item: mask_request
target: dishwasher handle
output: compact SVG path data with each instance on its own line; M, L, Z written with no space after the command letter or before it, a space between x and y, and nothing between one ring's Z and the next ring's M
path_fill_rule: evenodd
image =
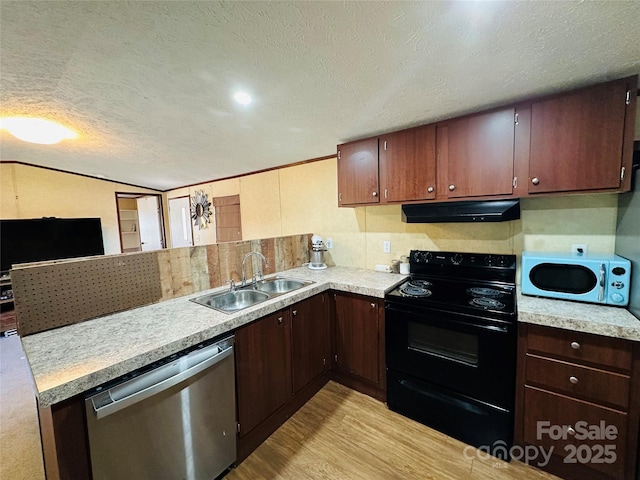
M179 358L173 362L162 366L91 397L90 400L97 419L101 419L170 388L177 384L194 376L212 366L222 361L233 354L233 336L222 341L191 353Z

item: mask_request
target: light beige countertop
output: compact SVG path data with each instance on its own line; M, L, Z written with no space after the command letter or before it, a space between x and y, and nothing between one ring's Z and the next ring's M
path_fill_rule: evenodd
M279 273L283 276L316 282L312 284L229 315L195 303L189 299L213 292L224 291L227 287L213 289L158 303L23 337L22 344L30 365L40 407L47 407L179 351L231 331L245 324L329 289L383 298L385 294L407 276L345 267L331 267L325 270L310 270L305 266Z
M627 310L621 307L609 306L552 299L523 295L519 293L517 299L518 321L528 323L560 328L582 332L631 340L640 342L640 321Z
M213 289L166 301L23 337L22 344L30 365L40 406L47 407L191 346L234 330L243 325L319 293L331 289L381 298L407 276L346 267L331 267L325 270L310 270L306 266L280 272L280 276L316 282L302 288L232 314L226 314L195 303L189 300L208 293L224 291L226 287ZM632 340L640 341L640 321L623 308L532 297L518 294L518 321Z

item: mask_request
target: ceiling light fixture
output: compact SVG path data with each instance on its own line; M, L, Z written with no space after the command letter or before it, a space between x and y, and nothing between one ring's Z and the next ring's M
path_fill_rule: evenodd
M65 139L73 139L77 138L77 133L70 129L52 121L38 118L16 117L2 117L0 120L0 129L5 129L15 137L26 142L41 144L55 144Z
M248 93L244 92L239 91L241 92L236 92L233 97L235 101L243 105L247 105L252 102L252 98Z

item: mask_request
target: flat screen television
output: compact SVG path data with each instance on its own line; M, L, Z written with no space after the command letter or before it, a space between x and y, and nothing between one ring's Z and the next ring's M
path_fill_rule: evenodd
M0 220L0 270L4 272L10 269L12 265L23 263L98 255L104 255L104 245L100 218L60 218L46 217L37 219L22 219Z

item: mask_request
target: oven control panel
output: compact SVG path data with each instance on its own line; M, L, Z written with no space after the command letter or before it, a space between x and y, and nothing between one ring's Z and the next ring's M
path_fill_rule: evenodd
M485 254L457 252L448 252L412 250L410 253L410 264L423 265L427 264L434 265L456 265L470 267L496 267L515 268L515 255Z

